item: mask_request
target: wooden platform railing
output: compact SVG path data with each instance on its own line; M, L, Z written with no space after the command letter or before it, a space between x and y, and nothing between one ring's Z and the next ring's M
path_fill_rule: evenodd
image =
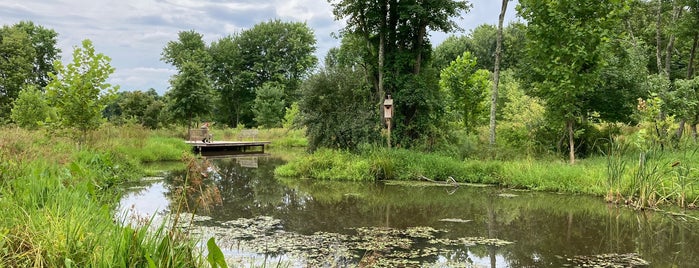
M191 141L201 141L205 139L206 139L210 142L213 141L213 136L209 131L208 129L190 129L188 134L188 140Z
M257 129L243 129L237 134L238 140L250 139L251 138L254 142L259 132Z

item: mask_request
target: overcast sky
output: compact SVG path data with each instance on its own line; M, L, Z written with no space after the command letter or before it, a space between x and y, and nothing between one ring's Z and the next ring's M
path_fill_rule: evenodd
M173 67L160 61L162 49L168 41L175 40L179 31L193 30L204 35L205 41L209 43L227 35L251 28L255 24L273 19L306 22L315 33L317 41L317 56L321 62L329 49L340 43L330 35L344 26L342 22L334 21L330 4L325 0L117 0L28 0L20 1L2 0L0 4L0 25L11 25L25 19L54 30L58 33L58 45L62 52L62 61L69 61L74 47L79 45L83 39L91 39L97 51L112 58L112 66L117 69L111 77L110 82L121 86L121 90L146 90L153 87L162 95L169 87L169 78L176 72ZM497 24L501 1L495 0L470 0L474 7L458 21L464 32L455 35L469 34L470 30L482 24ZM431 39L435 47L451 34L431 32ZM505 23L515 20L515 0L509 4Z

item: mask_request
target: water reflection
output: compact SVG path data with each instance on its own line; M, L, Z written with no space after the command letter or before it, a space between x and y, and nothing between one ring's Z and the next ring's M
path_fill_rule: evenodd
M655 267L690 267L699 262L699 236L698 223L651 212L635 212L606 205L600 198L528 192L518 192L490 187L481 188L467 187L410 187L395 185L337 182L274 178L273 169L284 162L278 158L260 157L242 160L233 158L212 160L216 171L210 183L221 195L221 204L208 211L197 210L197 214L209 216L210 220L200 224L220 227L223 223L242 218L250 219L260 216L268 216L280 220L285 232L311 236L321 232L356 236L358 227L385 227L394 230L406 230L410 227L426 226L445 231L437 238L454 240L466 237L495 238L515 243L506 246L461 244L439 247L439 253L419 258L420 265L476 265L480 267L559 267L573 265L568 259L580 255L595 255L613 253L637 253ZM141 194L125 197L133 202L153 203L150 196ZM176 187L167 183L163 186L155 183L153 191L166 187L165 196L172 197ZM358 264L362 257L367 257L367 252L354 252L357 256L348 259L346 264ZM427 247L427 242L416 241L415 245Z

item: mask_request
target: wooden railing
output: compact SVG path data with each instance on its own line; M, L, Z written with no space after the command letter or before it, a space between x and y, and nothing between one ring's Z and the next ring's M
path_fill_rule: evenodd
M257 129L242 129L237 135L237 136L239 140L249 139L251 138L254 142L258 134L259 133Z

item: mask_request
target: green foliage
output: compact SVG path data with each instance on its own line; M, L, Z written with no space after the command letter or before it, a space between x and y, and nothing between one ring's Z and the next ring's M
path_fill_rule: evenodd
M47 29L30 21L22 21L12 26L15 28L26 32L29 37L31 45L35 52L35 56L32 68L33 71L28 83L35 85L42 89L50 82L49 72L50 73L55 71L53 61L59 59L61 50L57 46L57 38L58 34L52 29Z
M352 39L343 49L350 48L351 52L341 52L338 56L353 55L348 62L359 62L356 66L365 72L365 78L371 85L375 93L370 101L374 103L382 102L386 95L393 95L395 111L393 122L395 126L393 133L396 143L406 147L423 147L433 150L435 144L444 138L442 112L443 100L439 90L437 72L430 66L431 54L431 46L428 39L429 31L434 30L448 32L459 28L452 19L470 9L470 4L464 1L443 0L437 1L408 2L399 4L389 4L389 1L371 1L344 0L331 2L336 19L346 19L346 26L342 31L343 37ZM341 56L336 59L341 62Z
M256 24L251 28L234 35L223 38L212 44L209 51L213 60L210 73L214 83L214 87L221 95L220 103L218 108L221 112L221 121L231 126L242 124L249 126L255 126L255 114L250 110L258 93L255 91L267 83L279 84L284 93L282 99L285 103L285 107L298 100L300 93L300 85L303 80L317 63L317 58L313 55L316 41L313 32L305 23L295 22L283 22L278 19Z
M180 31L178 34L178 41L169 41L163 50L161 60L174 66L181 71L187 62L195 62L201 66L207 66L211 60L210 56L207 52L206 44L204 43L202 35L193 30L188 31Z
M192 61L188 61L183 63L178 74L174 76L170 81L172 87L166 96L169 98L168 109L172 116L180 123L185 124L192 128L195 117L208 115L211 113L214 102L210 82L204 71L204 68L197 63Z
M302 123L306 129L310 149L314 150L321 147L355 149L362 143L373 143L378 140L378 136L375 103L371 102L372 91L362 78L363 74L358 71L350 69L339 68L322 71L310 77L304 84L302 90L302 97L299 103Z
M32 76L33 61L35 57L35 51L31 45L31 40L27 33L14 27L3 26L0 30L0 119L9 119L11 104L15 99L27 80Z
M600 84L602 80L600 74L605 65L605 59L609 57L611 52L606 49L614 36L623 14L628 8L628 0L606 1L602 3L583 2L569 0L563 1L545 0L523 0L518 7L518 12L527 22L526 64L531 68L525 69L525 77L529 85L531 94L544 100L547 113L553 120L564 123L571 141L568 145L571 164L575 161L574 152L576 146L572 142L575 131L575 124L579 118L587 117L591 113L597 111L594 103L587 102L601 89ZM610 107L621 107L624 100L611 99L615 101ZM620 90L616 88L603 88L611 90ZM610 93L605 92L605 97Z
M496 45L496 40L497 28L493 25L483 24L472 30L468 35L456 36L450 36L435 48L433 66L439 70L446 68L455 60L465 52L469 52L478 60L475 69L485 69L491 71L494 69L494 60ZM512 22L503 28L503 53L500 65L501 70L509 69L518 65L519 59L523 53L524 41L525 25L521 23Z
M284 89L279 85L272 83L266 83L256 90L257 94L252 108L255 115L255 120L259 126L266 128L280 127L284 116L285 101L284 100Z
M110 66L110 58L100 53L96 53L91 41L84 40L81 47L74 47L73 61L65 66L59 61L54 62L56 74L50 73L52 80L47 86L47 94L50 105L55 108L57 116L56 127L70 129L80 143L84 142L88 133L98 128L103 123L102 111L118 89L118 86L113 86L106 82L110 75L114 72L114 68Z
M428 154L402 149L387 149L372 147L363 147L358 155L345 151L321 149L306 157L294 160L274 170L276 175L287 177L303 177L328 180L348 180L359 181L382 180L417 180L425 177L434 180L445 181L451 177L460 182L493 182L493 176L497 174L501 167L496 163L479 163L462 162L449 157L432 154Z
M455 112L458 116L456 117L463 125L467 133L473 133L477 127L485 124L488 104L487 92L491 88L490 77L490 73L486 70L476 70L476 59L472 57L469 52L464 52L464 54L451 63L450 66L442 70L440 77L440 85L448 94L451 100L447 102L451 111Z
M600 70L599 79L600 79L596 89L584 100L587 107L587 112L599 114L598 118L608 122L614 122L629 123L633 121L632 116L635 110L636 99L646 97L648 93L645 83L648 75L648 71L646 66L647 56L645 52L646 47L633 41L622 38L613 40L604 47L605 53L604 63Z
M500 88L502 100L508 100L503 105L499 105L503 120L499 120L498 129L498 143L503 150L513 150L517 156L521 157L522 155L531 156L541 155L548 151L549 147L544 147L548 142L548 135L538 135L547 127L547 123L544 117L545 109L541 100L537 98L526 95L519 83L513 77L512 72L503 72L501 76L501 83Z
M21 127L31 129L37 129L43 121L47 119L49 108L43 93L36 88L36 86L30 85L24 88L19 94L18 98L14 101L14 106L11 111L11 119Z
M635 143L636 147L643 151L651 150L657 147L664 148L671 143L671 133L677 128L673 115L667 115L667 101L673 101L672 94L669 94L671 83L667 77L663 75L650 75L647 81L650 92L650 96L646 99L639 98L635 118L639 123L640 129L634 136Z
M300 114L300 110L298 102L293 102L290 107L286 108L285 107L285 112L284 117L282 122L283 128L287 129L291 129L298 128L300 124L301 119L299 115Z
M699 123L699 76L692 79L678 79L674 81L674 85L675 91L668 94L670 106L669 112L674 115L679 119L684 119L694 124Z
M435 68L424 68L419 75L405 75L397 79L396 88L400 88L393 94L395 115L393 119L394 125L393 139L397 146L408 148L415 148L428 151L434 150L448 138L449 133L446 125L448 117L442 116L446 113L445 100L444 95L439 88L438 76L435 71Z

